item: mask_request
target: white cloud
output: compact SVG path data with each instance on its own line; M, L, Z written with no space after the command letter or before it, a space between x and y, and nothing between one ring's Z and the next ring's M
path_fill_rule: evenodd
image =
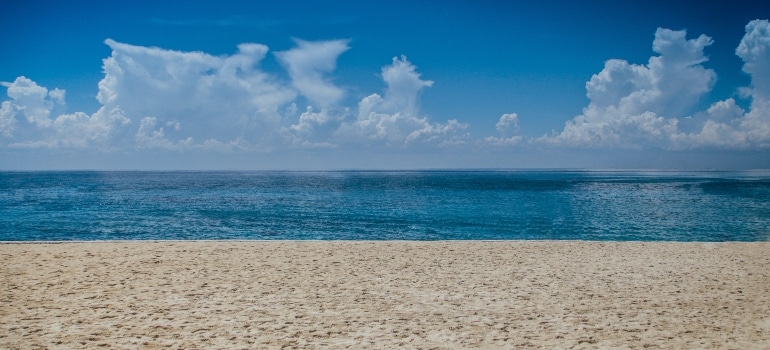
M506 134L511 133L517 133L519 130L519 122L517 113L512 113L510 114L503 114L499 119L498 123L496 123L496 129L505 136Z
M766 20L753 20L745 26L746 32L735 52L744 62L743 70L752 77L752 85L750 89L744 89L752 100L749 112L744 113L742 109L735 105L735 101L730 99L713 104L707 111L709 118L699 133L688 135L688 140L692 142L691 147L697 146L744 149L753 148L770 149L770 23Z
M295 42L298 47L274 54L287 69L292 80L292 85L302 94L318 106L325 107L336 104L344 95L344 91L338 87L334 86L324 75L333 72L336 67L336 61L339 56L349 49L348 40L339 40L311 42L296 39Z
M589 107L595 114L616 113L620 115L637 115L646 112L653 112L660 115L679 116L688 109L704 94L711 90L717 75L711 70L705 68L700 64L708 60L703 53L704 48L712 44L712 40L708 36L702 35L695 39L686 40L686 31L676 31L660 28L656 31L652 46L654 51L661 55L651 57L646 65L629 64L626 60L612 59L607 61L603 70L586 83L587 96L591 101Z
M381 75L387 86L385 97L381 104L377 108L379 111L389 113L404 113L416 116L419 112L419 97L423 89L432 86L434 82L429 80L421 80L421 74L416 72L416 67L408 61L406 57L402 55L400 60L394 56L391 65L383 67Z
M158 148L174 150L212 145L218 140L222 144L242 144L245 136L258 144L269 139L282 123L279 108L296 98L294 92L258 68L259 61L266 56L267 47L257 44L240 44L235 55L217 57L199 52L182 52L122 44L109 39L104 42L112 48L112 55L103 61L104 77L99 83L97 99L103 106L91 116L83 112L65 114L65 91L57 89L49 90L24 77L18 77L14 83L5 83L11 101L4 101L0 113L0 132L7 144L16 147L82 148L98 143L108 150L114 147ZM122 129L130 124L135 119L134 132ZM194 145L192 140L205 140L204 144ZM151 130L156 124L166 126Z
M130 124L130 120L124 116L122 111L118 108L107 109L103 108L91 115L80 112L69 114L61 114L52 119L52 116L63 110L65 105L65 91L58 89L49 90L39 85L30 79L22 76L17 78L13 83L2 83L7 89L8 96L13 100L3 102L0 111L0 135L4 144L9 147L22 148L84 148L94 146L104 149L111 148L108 144L111 138L123 128Z
M500 135L499 137L493 136L484 137L484 141L490 144L501 146L511 146L519 144L523 139L521 135L516 135L519 131L519 119L517 113L512 113L508 114L503 114L499 119L495 126Z
M685 31L657 30L652 49L661 55L651 57L647 65L636 65L615 59L607 61L603 70L585 84L590 102L580 115L566 122L563 130L537 139L536 143L573 147L662 148L669 149L722 148L733 149L766 148L770 146L770 98L770 24L765 20L755 20L746 25L746 34L735 52L745 61L744 70L752 76L752 89L744 89L752 100L751 109L747 113L732 99L715 102L705 111L686 115L695 103L711 90L717 75L711 70L700 65L708 59L702 54L705 47L713 43L705 34L687 41Z
M735 53L745 61L743 70L751 75L752 81L752 102L750 111L741 119L740 129L745 133L745 137L749 144L765 148L770 148L770 22L766 20L753 20L745 27L746 33Z
M382 78L387 85L384 97L374 93L360 101L358 111L337 104L345 93L326 76L334 71L337 57L349 48L346 40L311 42L296 40L297 48L275 54L292 77L289 83L261 70L259 64L266 56L268 47L258 44L241 44L234 55L214 56L201 52L184 52L125 44L109 39L104 41L112 50L111 55L103 60L104 77L99 83L97 99L103 106L92 115L82 112L66 113L65 90L49 90L24 77L19 77L12 83L3 83L11 100L0 104L0 140L6 147L97 148L108 151L119 149L140 151L150 149L169 151L261 152L288 147L338 147L343 144L374 143L399 146L416 143L449 144L465 142L467 124L452 120L445 123L432 122L420 113L419 101L421 90L434 82L421 79L414 66L403 57L382 69ZM321 107L319 111L309 106L299 116L296 99L299 93Z
M654 35L653 50L661 55L651 57L646 65L630 64L625 60L612 59L607 61L603 70L586 83L587 96L591 101L582 114L567 122L561 132L539 138L537 142L548 144L577 147L622 147L631 148L667 146L670 140L679 137L677 116L681 117L714 85L716 74L700 65L707 60L702 50L713 42L709 37L702 35L695 39L686 40L686 32L659 28Z
M705 35L700 35L697 39L686 40L686 31L675 31L659 28L656 32L653 44L653 51L660 53L660 56L650 58L648 66L653 75L654 90L659 91L659 95L651 101L638 101L641 105L636 112L645 111L650 111L669 117L681 117L702 97L711 90L716 80L716 74L713 70L704 68L701 64L708 60L704 55L704 48L713 44L711 38ZM628 111L631 115L635 111Z
M469 144L468 124L453 120L436 122L420 110L420 97L434 82L423 78L414 65L401 55L382 68L380 76L387 87L382 92L369 94L352 107L341 106L346 91L332 83L338 57L349 49L347 40L311 42L296 40L297 47L275 54L291 79L264 72L260 66L269 49L262 44L241 44L233 55L214 56L203 52L185 52L123 44L109 39L104 41L113 51L103 62L104 77L99 83L97 99L102 105L95 113L67 112L66 90L46 88L23 76L12 82L0 82L7 90L8 99L0 104L0 148L66 148L111 151L117 149L140 152L152 149L175 152L211 151L216 152L259 152L281 149L377 146L406 147ZM751 99L750 107L745 110L732 98L714 102L706 111L691 110L712 89L717 74L702 65L707 59L703 52L713 41L706 35L687 40L685 31L657 30L651 47L657 53L643 65L612 58L585 84L589 103L579 115L567 121L561 130L533 140L520 135L519 114L502 114L495 125L498 134L477 139L476 145L551 145L559 147L685 149L770 149L770 22L758 19L746 25L746 33L735 51L744 62L743 70L752 77L752 86L741 88L742 98ZM302 110L298 103L311 104Z
M55 135L50 146L53 147L76 148L85 148L91 145L101 145L107 148L113 148L109 144L114 135L130 124L130 120L124 116L122 110L115 108L108 110L103 108L90 116L81 112L76 112L72 114L63 114L57 117L54 121L53 129L55 130Z
M154 117L145 117L140 121L139 128L135 135L136 147L140 149L145 148L156 148L168 150L183 150L189 147L193 141L192 137L179 141L175 143L167 139L165 135L164 127L155 128L159 121Z
M334 147L336 144L333 139L333 134L341 124L350 111L347 108L330 110L325 108L318 112L315 112L312 107L308 106L305 112L300 115L297 123L283 128L282 131L285 136L293 146L306 147Z
M706 113L708 114L709 120L721 122L727 122L732 121L740 117L744 114L744 110L738 106L736 104L734 99L731 98L726 100L717 102L713 104L707 109Z
M770 100L770 22L767 20L754 20L747 24L745 28L746 32L739 45L736 49L736 55L743 59L744 63L743 70L752 76L753 95L753 99Z
M12 138L15 130L16 119L15 116L22 113L19 106L8 101L4 101L0 106L0 136L6 138Z
M485 143L497 146L514 146L520 144L523 140L523 136L500 137L488 136L483 139Z
M129 45L108 39L104 42L112 48L112 55L103 61L105 76L99 84L98 100L107 107L120 106L129 118L139 120L149 117L154 118L160 123L175 123L176 128L164 129L166 138L172 139L174 144L183 143L190 139L203 140L213 139L227 142L244 137L258 142L277 129L281 121L279 108L293 100L296 94L268 74L259 69L258 65L269 49L261 44L238 44L238 52L230 56L214 56L200 52L185 52ZM137 145L141 147L162 146L158 142Z
M134 139L137 148L158 148L170 150L198 149L210 146L222 150L224 145L238 145L237 150L244 147L263 148L275 147L286 141L290 147L333 147L345 142L366 142L383 139L390 144L403 144L421 141L444 143L458 142L455 132L468 126L452 120L446 124L432 123L418 114L420 89L433 85L431 81L422 80L412 64L405 59L394 59L393 64L383 68L382 77L388 85L385 96L374 105L364 102L375 100L376 93L358 105L366 110L361 124L355 122L349 108L335 106L344 94L343 90L333 85L325 75L335 70L337 56L349 49L347 40L312 42L296 40L297 48L274 54L288 71L294 89L321 108L319 112L310 107L291 125L283 124L287 117L296 113L295 92L259 69L256 64L266 56L267 47L257 44L240 44L238 53L232 56L216 57L201 52L183 52L127 45L108 40L113 55L104 61L105 77L100 83L99 100L106 106L121 106L127 116L142 121ZM176 127L161 126L170 122ZM356 124L353 128L345 122Z
M394 57L391 65L382 68L382 77L386 84L387 88L383 97L375 93L364 98L359 102L357 119L343 123L336 134L341 140L383 142L387 145L394 146L401 146L412 143L437 143L441 145L458 144L464 143L468 134L460 134L469 126L456 120L450 120L445 124L430 122L427 117L420 114L419 103L420 94L424 88L432 86L433 82L428 80L422 80L414 65L403 56L400 58Z
M46 88L38 85L33 81L23 76L16 79L13 83L3 83L3 86L7 87L7 95L13 100L13 104L24 117L25 121L37 127L50 127L52 122L50 116L54 108L64 105L65 90L55 89L50 91ZM12 108L9 105L8 109Z

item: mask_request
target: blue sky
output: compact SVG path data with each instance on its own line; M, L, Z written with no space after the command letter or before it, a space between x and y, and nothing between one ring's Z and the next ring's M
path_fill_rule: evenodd
M763 1L702 2L698 1L464 1L378 2L344 1L312 2L190 1L183 3L156 1L115 2L103 1L48 2L3 0L0 66L0 169L327 169L350 168L770 168L770 9Z

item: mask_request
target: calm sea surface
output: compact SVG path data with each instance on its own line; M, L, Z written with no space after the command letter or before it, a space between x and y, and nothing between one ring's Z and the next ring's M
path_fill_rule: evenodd
M513 239L691 241L767 241L770 237L770 172L613 172L549 171L342 171L338 172L0 172L0 241L207 239L312 240L419 240Z

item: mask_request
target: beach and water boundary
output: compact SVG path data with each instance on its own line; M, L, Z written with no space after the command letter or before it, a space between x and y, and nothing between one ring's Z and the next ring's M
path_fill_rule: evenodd
M763 349L770 345L770 243L499 241L129 241L122 242L0 243L2 286L0 297L0 349L143 348L411 348L708 348Z
M0 299L0 349L141 348L445 348L770 348L770 261L770 174L763 172L474 171L337 171L325 172L0 172Z

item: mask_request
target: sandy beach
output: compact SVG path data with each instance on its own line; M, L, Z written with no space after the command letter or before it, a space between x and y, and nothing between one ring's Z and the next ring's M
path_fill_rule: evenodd
M532 347L561 348L770 348L770 243L626 243L527 241L407 242L276 242L207 241L201 242L125 242L0 244L0 349L146 348L225 349L278 348L509 348Z

